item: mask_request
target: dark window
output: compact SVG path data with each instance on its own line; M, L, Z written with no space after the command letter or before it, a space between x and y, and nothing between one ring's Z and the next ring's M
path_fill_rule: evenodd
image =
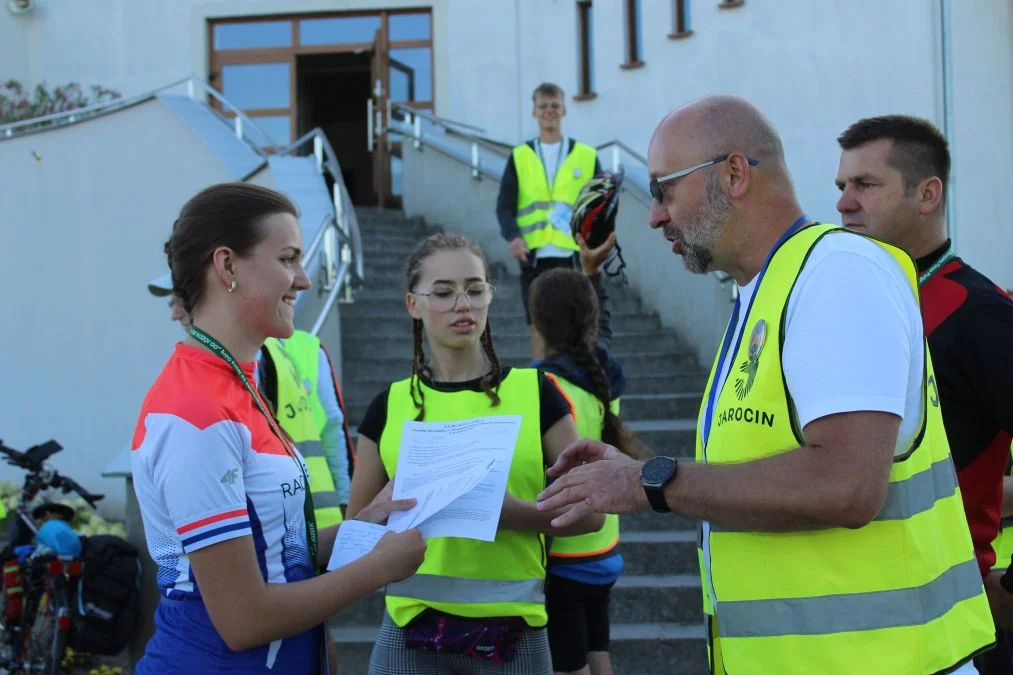
M674 21L672 37L686 36L692 32L690 18L690 2L687 0L675 0L674 7Z
M642 22L641 0L626 0L625 6L626 44L626 60L624 65L639 65L643 63L641 26Z
M587 97L594 93L593 9L591 0L582 0L577 2L578 18L578 30L579 96Z

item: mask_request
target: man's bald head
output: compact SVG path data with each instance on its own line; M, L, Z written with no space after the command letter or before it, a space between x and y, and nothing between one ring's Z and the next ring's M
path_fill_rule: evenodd
M766 117L754 106L742 98L726 95L715 95L692 101L670 112L659 124L652 139L652 144L659 140L669 152L676 151L681 157L681 164L705 161L716 155L731 152L740 152L769 166L784 167L784 151L779 135Z

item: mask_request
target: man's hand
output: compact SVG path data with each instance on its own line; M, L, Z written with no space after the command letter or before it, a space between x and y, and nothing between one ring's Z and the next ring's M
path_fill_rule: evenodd
M556 463L548 471L550 476L562 476L539 495L537 507L542 512L573 506L551 522L554 527L561 528L572 524L586 515L593 513L610 513L614 514L636 512L650 507L640 481L642 463L625 456L614 447L596 441L582 440L570 445L561 453Z
M518 236L511 240L509 244L510 253L518 261L523 264L527 262L527 257L529 250L527 245L522 236Z
M601 267L608 259L616 244L616 234L614 230L605 241L600 245L593 249L589 249L582 235L577 234L576 240L580 248L580 262L582 271L587 277L597 273Z
M385 524L390 514L396 511L405 511L414 507L416 503L415 499L392 500L393 489L394 485L393 481L389 481L385 487L372 501L369 505L364 508L356 515L355 519L381 525Z

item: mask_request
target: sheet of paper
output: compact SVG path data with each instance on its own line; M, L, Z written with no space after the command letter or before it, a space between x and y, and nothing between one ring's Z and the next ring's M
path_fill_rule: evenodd
M332 571L356 560L370 553L389 528L359 520L346 520L339 527L337 536L328 561L327 570Z
M390 528L400 532L410 528L418 528L449 505L479 485L493 467L496 459L490 459L484 464L480 464L458 475L451 475L421 486L414 496L418 503L410 511L392 513L389 520Z
M492 416L456 422L405 422L395 476L394 499L415 498L420 502L410 511L391 515L390 528L399 530L417 526L425 538L440 536L471 538L486 541L494 541L496 534L508 477L521 422L521 416Z

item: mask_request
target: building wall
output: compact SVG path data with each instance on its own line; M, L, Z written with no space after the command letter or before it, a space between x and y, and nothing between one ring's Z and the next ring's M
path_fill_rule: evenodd
M1009 225L1013 206L1013 193L1007 187L1013 179L1013 4L1006 0L983 0L970 3L953 3L953 116L951 193L955 218L952 227L956 249L970 264L1005 288L1013 288L1013 228Z
M52 463L92 491L108 495L102 507L116 513L123 506L123 482L103 479L98 475L130 441L143 398L182 335L179 325L169 321L168 302L151 296L145 284L165 272L166 264L162 249L181 206L198 189L229 178L222 166L161 102L153 100L118 113L57 130L0 141L0 184L4 195L17 196L3 200L4 244L0 248L0 287L6 289L4 320L0 322L0 340L8 355L0 361L0 439L19 450L52 437L65 447ZM0 478L20 481L22 473L0 463Z
M598 0L594 5L595 100L569 103L565 131L595 144L617 137L643 154L656 122L672 107L715 91L745 95L767 113L782 133L796 186L811 217L836 221L834 177L839 153L834 138L851 122L863 116L891 112L917 113L943 125L942 62L939 0L777 0L750 0L735 10L718 9L716 0L689 0L691 38L672 40L673 2L642 0L643 68L624 71L623 2ZM189 74L207 75L207 19L232 16L432 6L436 114L478 125L491 137L514 143L535 133L529 93L541 80L557 81L571 96L577 89L577 10L573 0L175 0L103 0L100 12L93 1L37 0L37 10L20 18L0 10L0 44L6 73L31 81L99 83L132 95ZM952 2L954 194L957 240L962 253L1001 283L1013 286L1013 265L1006 263L1013 246L1013 229L994 226L1013 210L1013 194L996 188L1013 180L1012 137L1013 15L1008 0Z

